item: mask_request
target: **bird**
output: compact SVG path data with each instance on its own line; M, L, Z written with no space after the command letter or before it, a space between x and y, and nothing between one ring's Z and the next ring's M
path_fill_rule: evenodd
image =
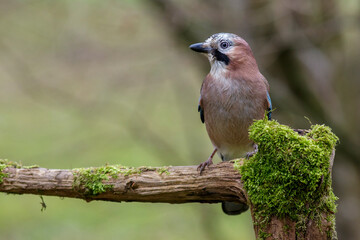
M257 145L249 139L248 130L253 121L259 119L266 117L271 121L272 108L272 104L269 92L269 85L267 80L260 72L256 61L249 45L244 39L237 35L232 33L218 33L212 35L203 42L190 45L189 49L206 55L210 63L211 67L201 86L200 95L198 106L201 121L205 124L206 130L214 148L208 160L198 165L198 169L201 175L205 168L213 164L213 156L218 153L223 162L242 157L249 158L257 152ZM222 210L229 215L237 215L247 210L248 206L244 204L232 202L222 202Z

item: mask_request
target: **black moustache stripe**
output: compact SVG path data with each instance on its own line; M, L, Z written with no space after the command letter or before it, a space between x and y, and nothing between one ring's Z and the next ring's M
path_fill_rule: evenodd
M216 49L215 49L212 54L213 54L218 61L222 61L223 62L227 65L229 64L230 60L228 56L222 53Z

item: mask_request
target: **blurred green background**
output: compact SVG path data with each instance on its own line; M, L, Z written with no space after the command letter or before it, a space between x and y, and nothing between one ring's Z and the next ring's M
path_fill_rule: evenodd
M202 41L215 32L233 32L245 38L251 46L260 68L269 81L275 111L274 118L295 128L309 128L309 122L303 116L309 117L313 123L324 123L332 127L341 140L337 153L333 173L335 193L340 197L337 218L338 239L360 239L360 190L359 186L360 158L360 67L360 53L357 46L360 41L360 2L355 0L288 1L206 0L92 1L12 1L0 0L0 157L28 165L36 164L48 168L69 168L99 166L106 163L132 166L195 165L207 159L212 149L204 127L199 120L197 104L201 82L209 68L208 60L188 50L188 44ZM234 217L224 215L219 204L187 204L175 205L165 204L84 202L80 200L43 197L48 207L42 213L39 196L21 196L0 194L0 239L254 239L250 212Z

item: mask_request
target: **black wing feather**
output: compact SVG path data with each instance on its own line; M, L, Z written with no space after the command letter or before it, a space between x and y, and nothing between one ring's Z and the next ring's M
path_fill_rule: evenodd
M204 113L204 111L200 104L198 106L198 111L200 114L200 118L203 124L205 122Z

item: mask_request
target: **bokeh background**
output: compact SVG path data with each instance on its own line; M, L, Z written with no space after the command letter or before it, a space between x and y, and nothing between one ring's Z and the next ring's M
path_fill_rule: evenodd
M285 1L243 0L184 0L72 1L68 0L50 1L18 1L0 0L0 157L28 165L36 164L48 168L69 168L99 166L106 163L133 166L194 165L206 160L212 149L204 127L199 120L197 104L201 82L210 67L206 59L188 50L190 43L202 41L215 32L233 32L245 38L251 46L260 68L270 83L275 119L296 128L309 128L311 122L329 125L340 138L333 173L333 184L338 198L337 228L339 239L360 239L360 178L360 52L358 46L360 42L360 2L356 0ZM223 214L219 204L189 204L175 205L165 204L85 202L80 200L44 197L48 209L42 212L39 196L0 194L0 239L223 239L255 239L249 212L232 218Z

